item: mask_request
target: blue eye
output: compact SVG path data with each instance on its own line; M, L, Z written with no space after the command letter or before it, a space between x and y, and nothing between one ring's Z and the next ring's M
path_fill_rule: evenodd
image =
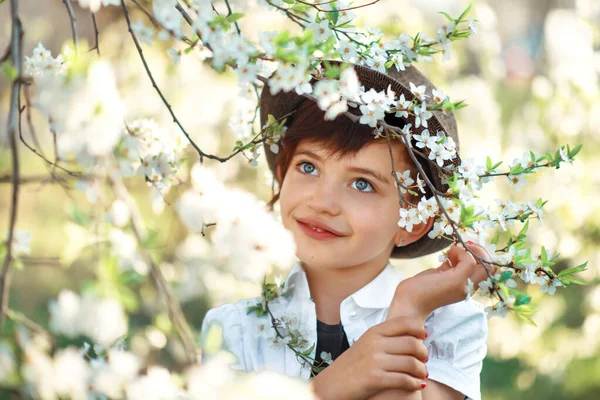
M372 192L375 190L374 189L370 182L362 178L358 178L352 183L357 183L355 188L362 192L369 193L367 192ZM371 190L363 190L367 188L370 186Z
M311 174L312 176L312 172L316 171L316 169L314 165L308 162L301 162L299 165L302 172L304 173Z

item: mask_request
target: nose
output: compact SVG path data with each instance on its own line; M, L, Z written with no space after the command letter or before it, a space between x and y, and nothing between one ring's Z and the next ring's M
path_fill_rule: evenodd
M341 210L340 197L341 195L336 185L326 179L319 179L319 181L314 184L307 198L308 200L308 207L312 209L316 213L327 213L333 215L338 215Z

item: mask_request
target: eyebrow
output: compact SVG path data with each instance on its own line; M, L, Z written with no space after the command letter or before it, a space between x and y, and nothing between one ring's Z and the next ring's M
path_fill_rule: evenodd
M389 179L385 176L376 171L369 169L361 167L350 167L349 170L353 172L361 173L365 175L368 175L378 180L387 184L390 183ZM322 158L315 153L309 150L300 150L296 152L295 156L304 155L308 155L308 156L320 161Z

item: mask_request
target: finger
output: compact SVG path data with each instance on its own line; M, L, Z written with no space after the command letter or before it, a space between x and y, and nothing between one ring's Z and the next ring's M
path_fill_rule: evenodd
M424 388L424 380L416 378L406 373L398 372L383 371L377 379L377 387L380 387L382 389L399 389L410 392L419 391Z
M416 318L402 317L394 317L378 325L377 331L384 336L396 336L409 335L424 340L426 336L426 333L423 322Z
M484 261L491 261L491 257L488 252L487 249L480 245L472 242L467 243L469 250L479 257ZM480 276L488 275L486 274L485 269L489 270L492 275L497 271L497 266L489 263L483 264L478 260L475 260L481 268L477 268L478 272L476 273Z
M455 272L453 276L458 280L465 280L472 275L476 262L475 258L466 250L458 246L453 246L448 253L448 257L454 266Z
M426 379L428 372L425 363L412 356L402 355L391 355L385 354L381 360L380 365L384 371L393 372L402 372L410 375L416 378L422 379Z
M387 337L383 345L382 349L386 354L395 355L405 355L414 357L422 362L426 362L428 358L429 352L427 347L423 341L412 336L401 336L399 337Z

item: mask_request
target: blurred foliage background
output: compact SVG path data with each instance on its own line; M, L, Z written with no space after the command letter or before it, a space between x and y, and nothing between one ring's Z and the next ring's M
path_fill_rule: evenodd
M479 34L453 45L452 59L443 63L440 56L418 66L455 101L464 99L469 106L457 113L462 158L473 157L482 165L486 156L509 163L531 149L538 155L566 144L584 144L573 166L538 172L521 192L516 192L504 181L488 185L483 200L506 199L521 203L541 197L547 200L543 224L532 223L528 234L534 249L543 245L562 255L557 270L589 261L588 270L580 276L590 283L585 287L560 288L554 296L530 292L540 310L534 318L538 327L526 325L514 317L489 320L488 354L482 373L483 399L600 399L600 198L600 85L600 0L472 0L471 17L478 19ZM12 276L10 306L44 326L48 320L48 302L66 287L77 291L82 287L119 296L130 314L131 348L136 352L174 366L182 357L182 347L166 338L172 327L149 282L117 268L110 242L90 245L87 227L106 212L110 201L90 205L73 181L63 185L44 180L49 175L44 163L21 145L22 176L34 179L21 187L18 228L32 231L32 254ZM179 184L172 189L164 211L151 202L144 181L128 181L150 229L153 254L180 297L188 320L198 330L208 307L259 294L259 285L238 281L232 273L209 261L210 248L202 236L187 235L170 202L187 188L185 167ZM229 154L235 141L226 121L237 111L238 91L233 74L217 74L192 54L184 56L175 64L167 52L170 43L156 41L154 46L143 48L156 79L184 126L208 153ZM117 72L120 91L128 108L128 118L149 117L171 130L171 119L146 76L125 25L120 7L108 7L97 14L100 54L111 59ZM391 35L423 31L431 36L446 22L439 10L457 16L469 3L461 0L389 0L358 10L360 20ZM68 16L61 0L20 2L27 56L40 41L56 55L71 36ZM246 159L239 157L225 164L207 162L228 185L247 189L266 201L271 197L271 179L263 157L257 169L247 167ZM0 79L0 212L0 232L7 232L10 188L6 178L11 166L6 140L9 81ZM253 11L256 0L230 2L248 9L240 27L252 37L260 30L295 29L280 15L261 8ZM436 256L393 263L408 276L437 264ZM95 41L91 15L75 6L80 36L92 46ZM0 48L4 49L10 37L8 3L0 5ZM32 113L41 144L51 153L52 143L47 123ZM188 168L198 158L189 150ZM31 141L30 131L23 129L24 140ZM5 334L14 327L8 322ZM134 13L134 20L144 16Z

